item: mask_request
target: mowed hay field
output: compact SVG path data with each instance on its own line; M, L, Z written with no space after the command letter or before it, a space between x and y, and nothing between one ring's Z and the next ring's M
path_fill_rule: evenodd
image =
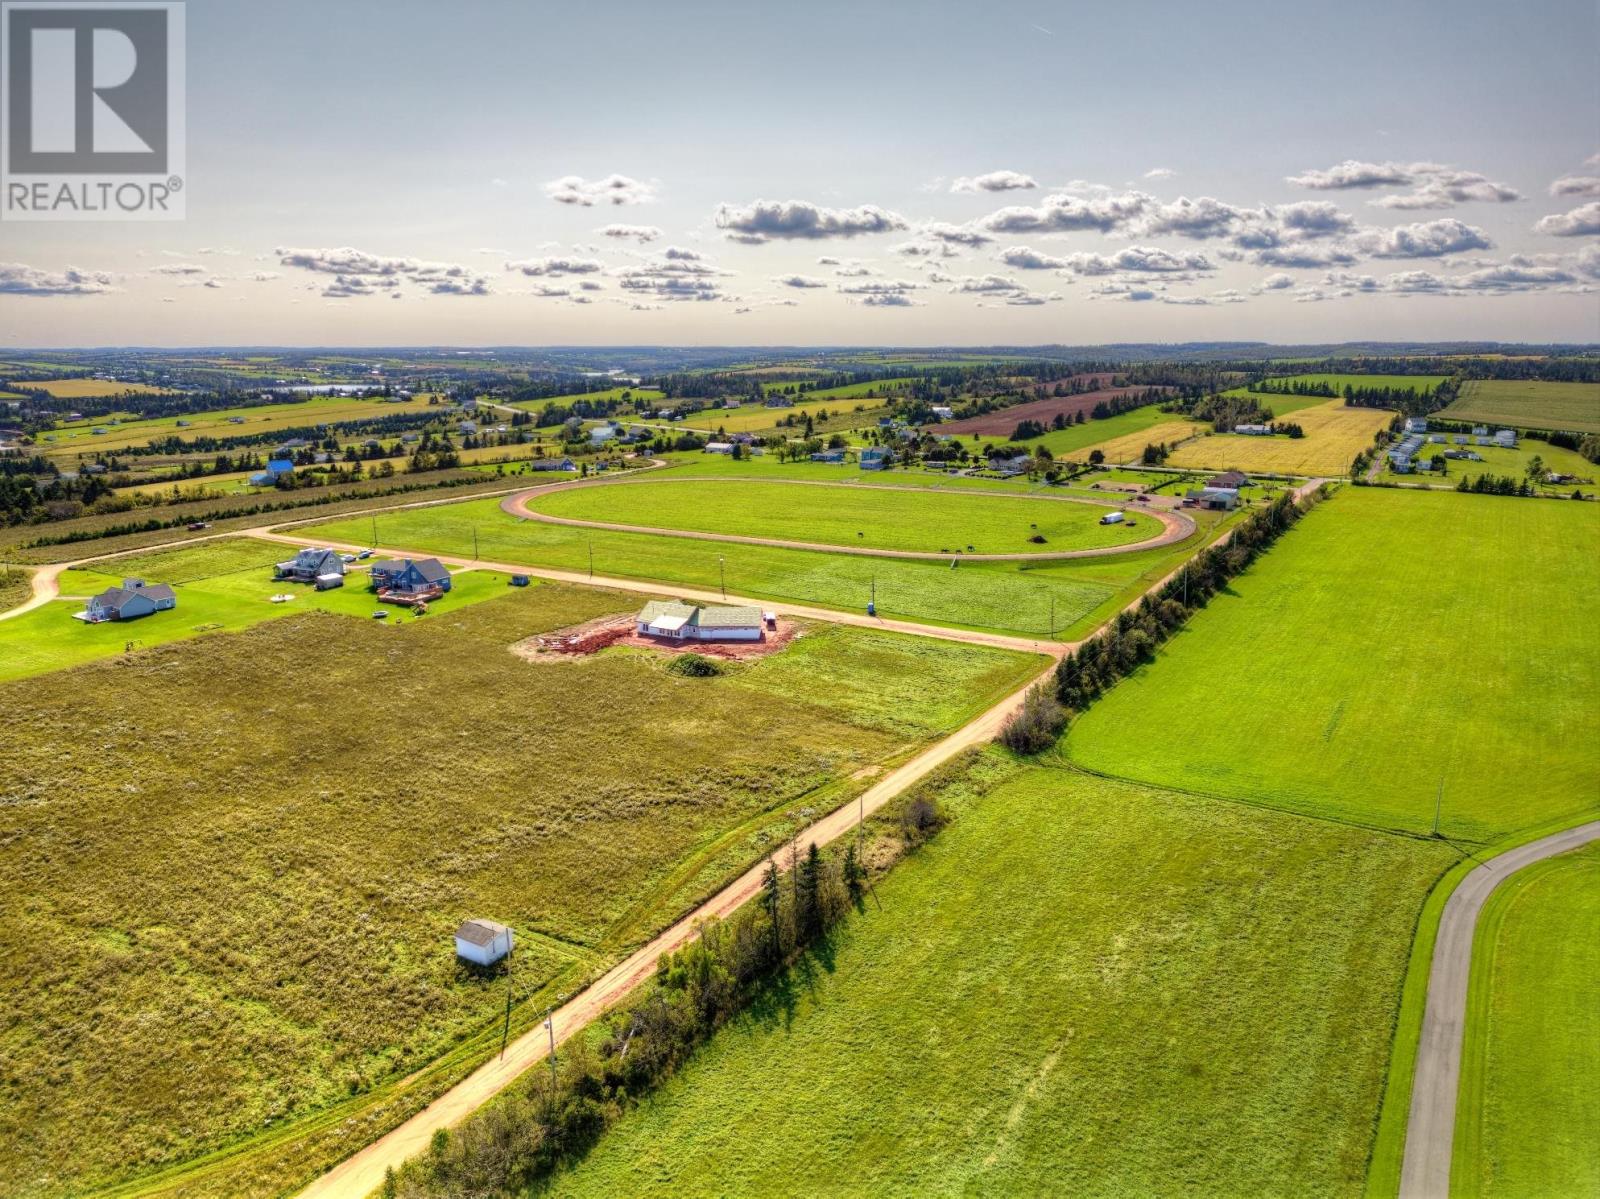
M5 1193L49 1196L83 1192L292 1122L404 1075L469 1037L497 1032L506 986L456 966L450 935L465 916L495 917L518 929L517 995L565 989L600 970L792 831L798 811L848 801L867 768L901 757L1016 687L1039 663L1026 655L870 631L815 626L790 650L706 680L674 677L655 653L620 650L581 660L527 661L508 648L528 635L634 606L638 597L543 585L393 629L319 612L0 687L0 987L7 999L0 1035L0 1147ZM374 1131L353 1119L333 1156L354 1148ZM277 1195L306 1180L291 1166L261 1189ZM213 1194L251 1190L216 1181Z
M877 886L878 900L842 926L836 941L717 1037L548 1189L559 1196L874 1195L1359 1195L1415 916L1432 881L1457 855L1445 846L1103 780L1059 768L1009 767L1014 773L977 799L944 796L957 819Z
M1600 1075L1600 1040L1596 1027L1600 986L1600 862L1600 844L1537 863L1513 874L1492 894L1480 918L1475 939L1450 1194L1493 1198L1600 1194L1600 1090L1593 1084Z
M139 394L157 394L172 390L140 383L111 381L88 378L69 378L64 379L37 381L17 381L14 385L31 390L42 390L57 398L84 398L117 396L130 393Z
M1317 476L1343 476L1357 453L1372 446L1375 432L1388 426L1394 415L1392 411L1346 406L1342 400L1330 400L1294 412L1292 420L1304 429L1304 438L1247 436L1229 433L1201 437L1178 448L1167 460L1167 466Z
M711 589L725 585L730 594L862 612L874 594L881 616L1034 635L1076 635L1092 627L1190 555L1200 538L1215 534L1220 514L1194 513L1200 532L1186 541L1163 549L1041 563L1029 561L963 562L954 570L944 561L922 561L746 545L547 524L508 516L492 498L381 514L376 521L379 544L391 548L471 557L475 551L485 561L585 572L592 566L595 574ZM369 544L373 518L357 516L297 529L309 544L321 539L352 544Z
M1172 444L1198 436L1209 427L1185 420L1168 418L1145 429L1124 434L1106 441L1093 444L1072 455L1075 460L1086 461L1090 453L1097 449L1105 455L1105 462L1118 464L1139 462L1145 446L1152 444Z
M1045 498L912 488L770 482L653 479L645 481L561 489L533 500L532 510L556 517L671 530L682 530L861 548L917 552L1036 553L1122 545L1158 536L1163 529L1153 517L1118 525L1099 524L1109 509L1092 503Z
M1591 733L1600 720L1600 574L1592 568L1600 548L1600 505L1582 503L1348 487L1324 503L1176 635L1151 663L1113 688L1075 722L1064 742L1073 760L1096 772L1358 822L1426 834L1442 789L1440 829L1451 836L1481 841L1600 808L1600 746Z
M1442 418L1463 421L1479 421L1522 428L1552 429L1584 433L1600 432L1600 384L1511 380L1476 380L1465 383L1458 398L1438 414Z

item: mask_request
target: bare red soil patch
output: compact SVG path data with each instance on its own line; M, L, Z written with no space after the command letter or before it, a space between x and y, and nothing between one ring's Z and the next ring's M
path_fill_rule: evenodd
M974 433L993 436L1009 436L1021 421L1028 420L1037 421L1048 428L1058 414L1073 420L1080 411L1086 418L1098 404L1113 398L1142 393L1150 389L1138 387L1107 389L1070 396L1054 397L1031 401L972 418L932 426L933 432L962 435Z

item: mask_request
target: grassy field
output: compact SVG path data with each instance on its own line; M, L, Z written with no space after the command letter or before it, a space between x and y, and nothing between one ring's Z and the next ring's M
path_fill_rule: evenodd
M1451 1195L1529 1197L1600 1193L1600 1092L1593 1084L1600 1071L1596 999L1600 992L1600 940L1591 934L1600 927L1600 845L1541 862L1514 874L1493 893L1481 916L1475 940L1452 1171Z
M1301 383L1325 383L1341 394L1346 386L1354 388L1386 388L1395 390L1430 391L1446 380L1447 376L1435 375L1344 374L1338 373L1313 372L1271 379L1274 385ZM1317 397L1308 397L1248 392L1245 387L1232 389L1225 394L1257 394L1280 415L1293 410L1282 405L1293 404L1302 407L1324 401Z
M1162 530L1153 517L1110 526L1098 523L1108 509L1091 504L977 493L937 492L925 489L814 485L800 483L674 480L668 477L623 484L556 491L533 502L536 511L559 517L632 525L811 542L863 548L932 552L1031 553L1121 545L1155 536Z
M75 1194L350 1103L476 1036L481 1060L503 1009L505 980L480 978L456 966L449 935L464 916L495 916L519 930L518 995L565 989L606 966L790 832L800 810L848 801L866 768L898 759L1014 688L1038 663L1025 655L869 631L813 629L789 651L711 679L679 679L653 654L629 650L556 663L527 661L507 649L529 635L635 605L637 597L542 584L395 628L316 612L0 687L0 777L10 781L0 812L0 974L8 1015L0 1027L0 1151L7 1193ZM248 1187L213 1179L209 1193L284 1193L371 1134L363 1119L348 1120L327 1152Z
M1042 446L1058 459L1085 461L1089 450L1113 440L1141 435L1154 426L1179 419L1160 411L1159 405L1150 405L1101 420L1087 420L1083 425L1074 425L1062 430L1053 430L1022 444L1031 449ZM969 436L962 439L963 444L974 446L980 444L1011 444L1003 437L984 437L975 442Z
M143 394L157 394L170 390L138 383L110 381L87 378L71 378L54 380L21 382L17 384L32 390L42 390L57 398L82 398L116 396L128 393Z
M1372 446L1374 433L1388 425L1394 414L1386 410L1344 406L1343 400L1332 400L1295 412L1293 421L1303 427L1306 436L1295 440L1284 436L1264 437L1224 434L1201 437L1177 449L1167 460L1167 465L1186 468L1225 469L1310 476L1343 476L1357 453Z
M31 583L32 571L26 568L0 565L0 612L16 607L28 599L31 594Z
M958 819L878 886L880 903L846 924L836 942L730 1027L550 1189L557 1195L1001 1194L1148 1195L1358 1194L1361 1184L1414 915L1433 879L1456 855L1446 847L1032 766L979 797L945 796Z
M1600 645L1592 635L1600 614L1600 576L1590 568L1600 550L1600 505L1348 487L1307 516L1303 524L1209 605L1149 665L1115 687L1076 721L1065 742L1074 760L1094 771L1341 819L1426 834L1439 799L1443 832L1478 841L1595 809L1600 795L1600 747L1588 733L1600 719Z
M1459 397L1439 414L1442 418L1464 421L1478 421L1524 428L1555 429L1577 432L1600 432L1600 384L1587 383L1498 380L1478 380L1465 383Z
M556 404L568 406L577 401L598 402L620 400L624 394L648 402L656 402L664 399L664 394L658 390L642 387L623 386L595 392L565 395L535 400L516 401L504 406L534 412Z
M202 436L219 438L267 433L292 428L429 411L429 397L421 396L395 403L341 396L314 396L300 402L252 406L172 417L126 420L111 426L108 417L62 424L37 438L41 447L49 456L106 451L131 446L144 446L154 439L176 436L186 439ZM93 428L103 428L107 432L95 436ZM242 423L233 423L233 417L242 418ZM188 422L182 428L176 422Z
M804 418L811 414L818 431L858 427L874 423L888 411L883 403L868 399L813 399L798 400L791 408L775 409L748 402L735 409L708 409L689 414L682 423L685 428L729 434L742 432L763 433L779 431L779 420L793 417L802 427L780 430L794 436L802 435ZM828 419L823 419L822 412L828 413Z
M791 396L797 403L823 399L832 400L891 397L904 390L914 380L910 378L887 378L798 392ZM768 394L783 392L786 387L792 386L792 382L769 382L763 384L763 390Z
M64 571L59 579L62 598L0 624L0 680L17 679L123 654L130 643L142 649L220 631L234 631L310 609L367 619L381 606L368 591L364 574L352 571L344 588L320 592L305 586L273 582L272 564L294 555L291 547L244 539L205 542L192 548L133 556L88 569ZM174 584L178 607L133 621L89 624L72 619L87 598L132 576ZM394 625L433 619L506 590L507 576L487 571L459 572L450 591L421 619L392 608L385 622ZM281 605L269 602L272 594L292 594L297 598Z
M1084 461L1095 448L1104 453L1106 462L1117 463L1138 462L1146 445L1158 443L1170 444L1192 438L1201 433L1206 427L1187 420L1170 418L1142 430L1123 434L1109 440L1092 445L1074 457Z
M484 560L579 571L593 569L598 574L709 588L725 585L732 594L861 611L875 592L880 615L1035 635L1075 635L1089 628L1187 557L1217 523L1217 514L1197 514L1201 533L1168 549L1056 562L964 562L955 570L941 562L855 556L548 525L509 517L491 499L384 514L376 518L379 545L470 557L476 533L478 552ZM372 518L355 517L305 527L304 536L367 545L372 537Z

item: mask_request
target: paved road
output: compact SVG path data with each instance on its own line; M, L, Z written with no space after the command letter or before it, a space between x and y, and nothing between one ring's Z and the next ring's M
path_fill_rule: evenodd
M1087 498L974 492L938 492L986 498L1012 498L1103 507L1151 516L1164 527L1158 536L1131 543L1086 549L1011 553L955 553L890 549L707 532L560 517L539 512L529 505L549 488L538 488L503 499L501 508L512 515L548 524L729 543L886 558L944 561L1046 561L1109 556L1147 551L1178 543L1195 533L1195 522L1186 514L1133 504ZM813 480L770 480L794 486L847 487L853 490L903 491L911 489L879 484L846 484ZM623 484L630 479L600 480L574 484L567 488ZM686 479L682 482L749 482L743 479Z
M1536 862L1576 849L1600 838L1600 821L1594 821L1504 852L1471 871L1447 900L1443 911L1429 975L1427 998L1417 1055L1399 1191L1400 1199L1448 1199L1474 933L1481 911L1492 892L1513 873Z

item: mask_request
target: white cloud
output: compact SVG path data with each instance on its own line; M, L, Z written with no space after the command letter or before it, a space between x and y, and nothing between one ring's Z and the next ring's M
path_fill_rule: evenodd
M1358 245L1372 256L1382 258L1412 258L1437 257L1479 249L1492 248L1492 243L1482 229L1468 225L1454 218L1443 218L1430 222L1423 222L1386 229L1365 230L1356 240Z
M1392 186L1412 186L1413 192L1390 195L1371 202L1377 206L1401 210L1448 208L1466 202L1512 202L1521 199L1520 193L1509 185L1494 181L1480 173L1431 162L1396 163L1390 162L1376 163L1348 160L1327 170L1312 170L1287 178L1289 183L1316 190L1361 190Z
M642 244L654 242L663 236L663 230L654 226L614 223L605 226L597 231L606 237L621 240L632 240Z
M171 264L159 264L150 268L152 273L164 275L181 276L201 275L206 274L209 268L197 264L187 263L173 263Z
M848 209L827 208L804 201L758 201L742 207L725 203L718 206L714 222L732 240L758 244L771 240L807 240L850 237L903 230L909 227L905 218L871 204Z
M655 199L657 189L654 182L643 182L621 174L612 173L604 178L590 181L575 175L566 176L545 184L544 189L549 198L561 204L588 207L604 204L617 206L649 203Z
M1025 246L1012 246L1001 252L1000 260L1013 268L1027 270L1063 269L1068 265L1066 259L1047 255Z
M19 263L0 263L0 295L51 296L103 294L114 290L115 275L103 271L85 271L69 266L60 272L51 272Z
M775 277L773 281L782 286L799 289L808 289L825 288L828 284L826 280L800 274L792 274Z
M1347 160L1327 170L1308 170L1299 175L1287 177L1287 182L1303 187L1318 190L1368 189L1383 186L1405 185L1412 182L1415 177L1415 165L1407 166L1391 162L1378 163Z
M275 252L281 265L333 276L333 281L326 285L322 295L332 298L353 298L393 292L404 283L423 285L436 294L467 295L488 295L487 281L460 264L429 262L413 258L376 255L349 247L315 249L279 247Z
M1351 232L1356 226L1355 218L1339 209L1336 205L1325 201L1303 201L1279 206L1272 210L1284 229L1292 235L1307 239L1341 235Z
M1566 176L1556 180L1550 185L1549 192L1552 196L1600 197L1600 177L1592 176Z
M1600 234L1600 200L1576 207L1565 214L1550 215L1541 219L1534 227L1536 232L1554 236L1583 236Z
M985 230L1000 233L1049 233L1094 230L1104 233L1123 227L1140 214L1152 203L1152 198L1138 191L1120 194L1099 195L1087 198L1062 194L1049 196L1037 207L1014 206L1001 209L976 222Z
M1015 190L1026 190L1039 187L1036 180L1028 175L1010 170L999 170L973 177L959 177L953 183L950 190L954 193L999 192Z
M1145 172L1143 177L1151 180L1171 178L1175 176L1177 172L1170 168L1162 167L1157 167Z
M604 266L599 260L552 256L547 257L507 262L504 268L510 272L517 272L528 277L555 277L590 274L600 271Z
M1022 289L1016 281L995 274L987 274L982 276L972 276L958 279L948 290L952 293L978 294L1014 292Z
M1279 272L1267 276L1260 281L1259 288L1264 291L1283 290L1294 286L1294 278L1285 272Z
M1133 246L1109 255L1094 253L1076 253L1066 256L1064 264L1077 273L1084 275L1104 275L1119 272L1152 273L1164 273L1214 270L1214 266L1202 253L1176 253L1153 247Z

